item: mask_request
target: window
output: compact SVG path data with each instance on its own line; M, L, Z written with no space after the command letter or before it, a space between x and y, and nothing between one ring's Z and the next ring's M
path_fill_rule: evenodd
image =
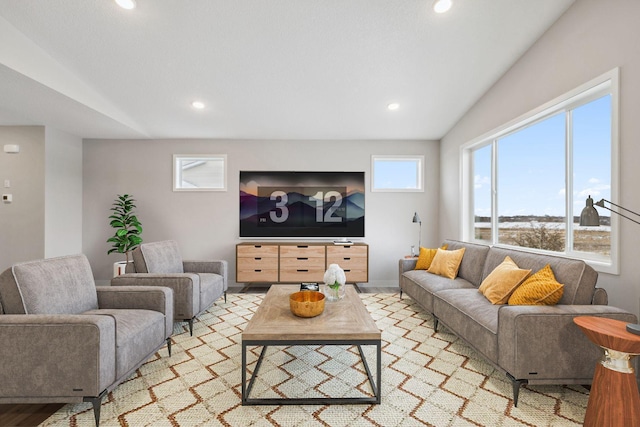
M581 227L578 222L588 196L597 199L617 200L617 182L613 171L617 170L617 127L618 69L609 73L470 143L462 149L463 195L468 202L463 203L464 217L463 238L487 243L525 248L532 251L548 251L584 259L600 271L617 273L617 219L610 216L610 211L600 210L601 227Z
M173 187L174 191L226 191L226 155L173 155Z
M423 170L424 156L378 156L374 155L372 158L372 191L385 192L423 192Z

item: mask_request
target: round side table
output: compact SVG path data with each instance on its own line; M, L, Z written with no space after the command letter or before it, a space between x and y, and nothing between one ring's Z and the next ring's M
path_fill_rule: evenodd
M601 317L582 316L574 318L574 321L591 341L604 349L604 358L596 365L583 426L611 427L626 426L640 426L640 395L631 361L633 357L640 354L640 336L630 333L626 329L627 322Z

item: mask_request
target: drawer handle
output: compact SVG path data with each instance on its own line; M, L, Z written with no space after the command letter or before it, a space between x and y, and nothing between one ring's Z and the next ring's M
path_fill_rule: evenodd
M298 269L297 272L307 272L310 270L306 269Z
M298 257L297 260L307 260L310 258L306 257Z
M297 248L307 248L310 246L306 245L298 245Z
M344 257L343 259L347 261L351 259L350 257Z
M253 259L257 260L261 260L263 258L259 257L256 257Z
M344 269L345 274L346 273L352 271L349 269Z
M260 248L263 246L261 245L254 245L254 248Z
M255 269L254 272L260 272L263 270L259 269Z

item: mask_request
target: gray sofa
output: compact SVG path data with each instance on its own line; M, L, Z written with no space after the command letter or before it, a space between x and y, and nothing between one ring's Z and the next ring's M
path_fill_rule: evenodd
M176 241L168 240L142 244L133 251L133 266L128 266L126 274L115 277L111 282L111 286L164 286L173 289L174 309L174 318L176 322L184 321L188 322L190 332L193 336L193 322L196 317L208 308L223 295L226 303L226 293L228 286L228 269L227 262L223 260L189 261L183 261Z
M414 270L417 259L400 259L399 264L400 297L406 293L433 316L436 332L440 323L466 342L497 368L506 373L512 384L514 403L517 407L519 387L524 384L591 384L595 366L602 356L602 350L589 341L572 320L577 316L600 316L636 323L636 316L621 309L609 306L606 291L596 287L597 272L580 260L450 240L445 240L449 251L466 247L456 279L449 279L421 270ZM493 305L478 289L481 283L508 255L520 268L531 269L533 274L549 263L558 282L564 284L564 293L558 305L551 306L511 305Z
M99 422L102 398L124 380L166 343L170 354L173 313L172 290L161 287L96 287L88 260L83 254L15 264L0 275L0 385L0 403L62 403L87 401L93 404L96 426Z

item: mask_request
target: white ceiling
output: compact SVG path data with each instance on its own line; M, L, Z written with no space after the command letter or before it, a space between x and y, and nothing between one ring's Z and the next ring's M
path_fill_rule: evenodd
M575 0L453 0L453 8L444 15L434 13L431 0L137 0L138 7L130 12L118 7L113 0L0 0L0 125L48 125L84 138L418 139L440 139ZM196 99L206 102L206 109L197 112L189 104ZM386 110L390 101L401 104L397 111Z

